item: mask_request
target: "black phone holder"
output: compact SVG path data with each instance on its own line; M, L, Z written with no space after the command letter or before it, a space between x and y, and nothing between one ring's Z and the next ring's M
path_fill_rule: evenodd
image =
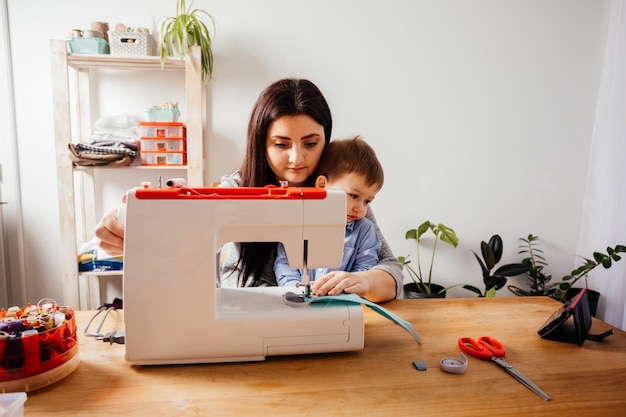
M570 343L575 343L582 347L585 340L599 341L614 333L612 329L599 334L593 334L589 333L592 323L592 318L586 293L584 293L579 301L573 309L571 317L561 323L552 331L541 337L546 339Z

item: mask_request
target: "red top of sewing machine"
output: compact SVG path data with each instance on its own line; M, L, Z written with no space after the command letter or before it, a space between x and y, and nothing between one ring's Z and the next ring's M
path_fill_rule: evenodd
M326 190L322 188L308 187L287 187L268 186L264 187L201 187L197 188L187 187L165 188L161 189L152 187L135 188L135 197L138 199L246 199L250 200L255 199L273 199L278 198L285 199L324 199L326 196Z

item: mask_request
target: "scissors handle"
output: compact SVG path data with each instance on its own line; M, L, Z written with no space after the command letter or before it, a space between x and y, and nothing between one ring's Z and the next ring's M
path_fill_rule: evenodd
M502 343L501 343L496 339L489 336L481 336L478 340L479 343L483 345L492 352L494 356L499 357L505 357L505 349Z
M462 337L458 339L458 344L461 350L465 352L474 357L485 360L489 360L493 357L493 353L484 346L472 338L466 337Z
M458 343L461 350L474 357L485 360L490 360L493 356L500 357L505 357L505 350L503 345L498 340L488 336L482 336L477 340L467 337L462 337L458 339Z

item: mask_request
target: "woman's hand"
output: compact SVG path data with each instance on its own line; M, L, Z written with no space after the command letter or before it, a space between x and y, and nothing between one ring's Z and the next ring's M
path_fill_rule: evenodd
M312 294L319 296L332 295L330 296L341 294L342 292L349 293L354 293L358 295L363 296L369 292L369 282L365 277L357 275L353 273L342 271L333 271L319 278L311 283Z
M369 271L355 272L333 271L322 277L317 278L311 284L312 293L317 296L331 295L336 295L343 292L356 294L373 302L384 302L394 299L396 294L396 283L393 277L386 272L379 269L370 269Z
M111 256L118 256L123 254L124 240L124 227L118 222L117 215L117 208L106 213L97 225L95 231L95 235L100 241L99 247Z

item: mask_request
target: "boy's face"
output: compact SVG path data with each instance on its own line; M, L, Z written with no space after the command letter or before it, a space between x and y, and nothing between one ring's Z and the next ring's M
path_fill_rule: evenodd
M326 185L327 188L341 189L346 193L347 207L347 211L346 222L349 223L353 221L362 219L366 214L368 205L374 200L376 194L380 188L378 184L367 186L363 175L353 173L349 173L333 180L329 179Z

